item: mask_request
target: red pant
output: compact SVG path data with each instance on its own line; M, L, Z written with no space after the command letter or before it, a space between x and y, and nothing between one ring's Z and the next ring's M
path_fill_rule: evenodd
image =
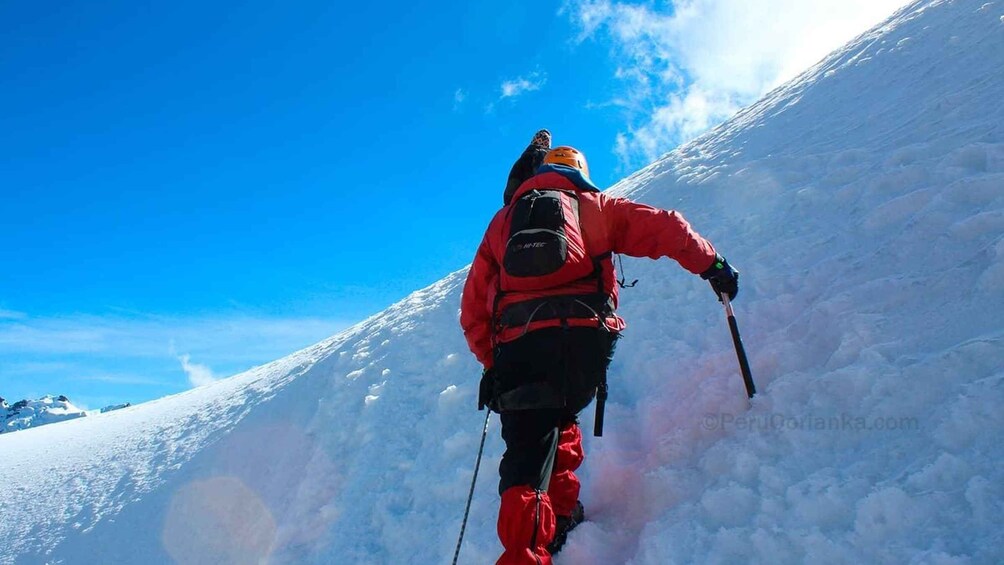
M555 535L555 516L570 516L578 499L580 483L574 472L583 462L584 456L581 431L575 422L556 411L525 411L503 414L503 435L508 445L500 470L503 475L502 486L506 484L506 472L521 471L525 478L536 472L537 480L509 486L503 490L498 522L498 534L505 551L496 565L551 565L551 558L546 548ZM533 430L544 431L543 436L531 434ZM549 429L542 429L549 421L554 422ZM512 451L521 447L526 449L518 453Z
M598 328L550 328L533 331L514 341L500 344L495 352L496 394L516 393L518 408L501 408L502 437L507 446L499 467L501 503L498 521L498 533L505 550L498 565L550 565L551 559L546 548L555 535L555 516L570 516L579 497L580 484L575 472L583 461L582 435L576 423L576 415L591 402L598 384L604 380L617 336ZM536 397L541 385L549 386L553 394ZM551 403L555 396L563 400L559 404Z

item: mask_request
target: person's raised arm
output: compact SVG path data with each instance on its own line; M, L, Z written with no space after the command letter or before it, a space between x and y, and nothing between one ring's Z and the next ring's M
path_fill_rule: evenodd
M717 297L724 292L734 299L738 291L738 272L730 266L726 260L717 253L713 245L694 230L683 216L677 211L660 209L621 198L604 197L603 210L613 251L631 256L653 258L668 257L674 259L685 269L709 281Z

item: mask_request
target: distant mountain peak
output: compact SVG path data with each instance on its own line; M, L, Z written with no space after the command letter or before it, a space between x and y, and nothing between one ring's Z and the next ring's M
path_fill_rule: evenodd
M46 395L36 400L24 399L9 405L5 398L0 397L0 433L7 433L88 416L94 413L103 413L127 407L132 403L113 405L94 411L88 411L74 405L66 395Z

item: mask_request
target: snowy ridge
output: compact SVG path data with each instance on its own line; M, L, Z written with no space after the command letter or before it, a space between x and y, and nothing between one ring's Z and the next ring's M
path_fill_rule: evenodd
M612 369L605 438L587 438L583 498L590 520L574 532L556 564L777 563L996 563L1004 561L1004 484L1002 432L1004 423L1004 167L1004 20L1004 2L926 0L914 3L724 125L617 184L612 190L652 204L680 209L743 273L736 309L761 393L748 408L722 314L706 285L671 263L624 259L628 277L642 282L623 293L622 312L629 324ZM330 340L255 370L179 395L78 421L0 436L0 490L6 494L0 522L0 563L448 563L456 540L484 414L474 410L479 367L468 352L456 322L464 271L459 271ZM460 563L486 563L498 556L496 468L502 447L494 417ZM592 411L585 411L582 425L591 430Z
M609 501L612 524L629 523L628 528L606 530L599 524L568 552L570 563L635 562L775 562L1000 563L1002 534L989 517L1004 511L1004 476L998 466L1004 452L997 441L1004 419L994 406L1004 399L1004 238L1004 113L999 102L1004 82L988 65L1004 57L1003 3L919 1L711 133L644 170L613 190L663 206L677 206L745 271L739 311L762 395L744 412L738 378L726 372L727 340L712 344L693 337L694 325L658 326L664 342L653 355L627 354L629 339L620 350L621 374L642 376L642 384L622 398L626 408L615 438L595 446L593 467L603 469L590 486L591 498ZM632 278L666 281L665 294L625 298L624 314L635 322L671 304L678 318L715 324L689 286L663 265L627 262ZM633 504L623 504L624 491L634 493ZM676 365L671 376L658 368ZM658 391L646 399L645 387Z

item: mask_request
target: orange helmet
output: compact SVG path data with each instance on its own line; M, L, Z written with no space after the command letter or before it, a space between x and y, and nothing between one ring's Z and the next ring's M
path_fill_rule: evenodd
M549 151L545 156L543 162L546 164L559 164L569 166L580 170L585 177L589 177L588 165L585 156L580 152L574 148L569 146L559 146Z

